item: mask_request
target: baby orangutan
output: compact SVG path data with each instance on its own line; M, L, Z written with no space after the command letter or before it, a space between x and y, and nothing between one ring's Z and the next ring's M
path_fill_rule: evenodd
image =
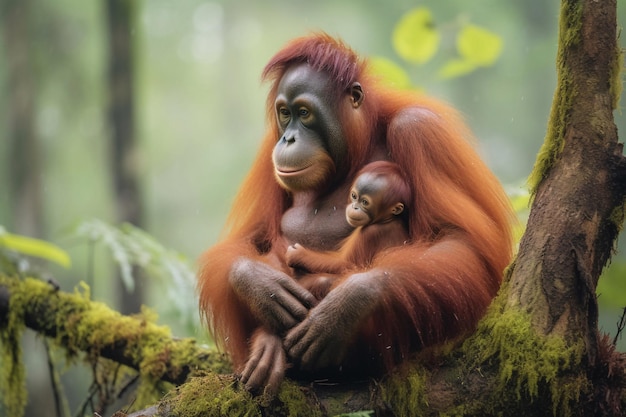
M308 249L297 243L288 247L286 253L286 260L289 266L305 273L298 281L319 300L327 294L336 278L350 269L370 266L374 257L383 250L405 244L409 240L404 212L406 206L411 200L411 192L400 169L396 164L386 161L376 161L365 166L358 174L351 188L349 202L346 208L346 220L355 229L341 244L338 251L316 251Z

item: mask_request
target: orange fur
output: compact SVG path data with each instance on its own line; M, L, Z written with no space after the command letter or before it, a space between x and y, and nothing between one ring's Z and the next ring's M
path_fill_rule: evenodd
M357 171L369 160L386 158L398 164L405 173L413 196L408 217L408 232L412 243L376 254L371 266L389 276L388 288L376 312L361 330L361 341L354 344L353 349L371 349L389 366L402 360L410 350L447 341L462 336L473 329L499 288L503 270L510 261L512 253L511 223L513 218L507 198L498 182L472 148L469 132L456 112L445 104L418 94L388 90L367 74L367 65L344 45L325 35L318 34L295 40L277 54L266 67L264 78L274 82L268 98L268 128L251 171L245 180L233 205L222 241L202 255L198 281L200 308L219 345L229 352L236 367L241 368L248 355L248 341L258 324L244 303L235 296L228 281L231 265L239 256L257 259L279 268L283 268L281 256L287 246L280 236L281 217L291 204L291 196L276 183L270 155L279 134L273 110L277 84L285 70L295 63L304 62L333 74L337 73L338 95L345 91L340 87L359 80L366 97L360 112L341 109L350 157L343 163L350 164L346 176L337 178L331 187L345 187ZM333 288L342 284L344 278L333 283Z
M289 262L290 266L298 267L310 273L323 274L323 273L338 274L344 273L350 269L371 267L374 257L384 250L408 243L408 235L400 219L388 223L374 224L356 228L345 240L337 251L315 251L300 247L298 256Z
M404 179L404 175L397 165L386 161L377 161L367 165L357 174L357 178L352 185L352 189L361 194L365 193L370 194L373 207L369 207L369 219L367 224L355 228L353 232L343 241L337 251L314 251L301 246L288 248L287 257L287 262L290 266L302 269L309 273L322 274L326 273L335 274L345 273L350 269L371 267L374 256L383 250L408 243L409 237L404 222L406 211L390 217L389 210L398 203L402 203L404 210L411 199L410 190ZM383 177L385 182L374 191L358 188L364 186L372 186L371 181ZM365 180L365 184L359 185L359 177L366 174L372 176ZM349 198L348 207L352 212L355 202ZM357 210L362 210L357 204ZM305 288L310 289L306 284Z

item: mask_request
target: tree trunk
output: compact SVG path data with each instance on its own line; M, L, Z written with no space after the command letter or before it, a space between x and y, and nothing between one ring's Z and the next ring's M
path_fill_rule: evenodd
M5 116L10 158L8 170L10 194L6 197L12 206L12 221L5 225L17 233L38 237L43 237L44 230L42 194L42 180L41 153L35 130L35 88L33 74L32 46L29 37L31 0L9 1L2 5L2 26L8 75L7 82L9 105Z
M586 356L590 365L595 363L598 347L596 286L601 272L610 257L624 218L624 199L626 191L626 166L612 116L619 97L621 59L616 33L616 0L564 1L562 3L557 64L558 81L547 135L532 176L534 199L525 235L521 241L518 257L511 271L507 308L518 307L530 313L534 329L541 334L563 337L571 344L584 339Z
M105 0L109 37L109 122L111 133L111 163L117 218L119 222L128 222L136 226L141 226L143 222L143 210L138 169L138 145L136 135L134 99L134 57L133 52L134 40L132 35L135 3L131 0ZM141 285L130 286L119 278L120 310L124 313L138 312L143 300L143 291ZM136 280L141 279L139 272L136 268L132 273Z

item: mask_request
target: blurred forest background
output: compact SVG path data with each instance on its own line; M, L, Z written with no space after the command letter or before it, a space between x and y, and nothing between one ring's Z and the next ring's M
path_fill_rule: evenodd
M525 193L525 182L544 137L556 80L555 64L559 1L536 0L425 1L327 0L312 1L245 0L154 0L148 1L0 0L0 225L10 232L52 241L71 254L72 268L43 264L65 290L71 290L82 280L90 282L93 297L123 311L136 311L138 300L156 310L176 335L208 340L205 330L198 324L196 303L189 280L186 291L176 289L170 280L154 280L149 273L140 277L130 297L120 282L110 251L79 231L81 222L99 219L111 224L129 219L153 236L179 260L186 259L191 268L203 250L215 243L223 226L234 194L251 164L264 131L266 85L260 84L260 73L267 60L290 39L318 29L340 37L364 56L388 58L407 71L412 85L449 102L461 110L476 135L481 154L513 196ZM467 21L485 28L502 38L503 51L495 64L460 77L441 78L437 70L455 54L454 35ZM418 5L429 8L443 40L435 57L422 65L404 62L392 49L392 33L401 16ZM614 334L626 299L626 241L622 243L598 289L602 330ZM132 74L125 92L132 92L132 107L121 115L133 124L126 136L111 124L111 100L125 93L110 83L111 53L128 47ZM48 378L41 344L30 334L32 353L28 357L29 391L41 394L43 405L49 396ZM111 17L114 3L131 5L118 16L129 18L130 37L113 48L116 30ZM134 139L117 146L129 146L125 158L116 157L114 137ZM623 140L626 129L626 116L622 109L614 114ZM626 0L618 0L618 15L626 22ZM85 396L79 385L71 387L77 399ZM125 173L136 179L122 185ZM131 203L119 204L129 194Z

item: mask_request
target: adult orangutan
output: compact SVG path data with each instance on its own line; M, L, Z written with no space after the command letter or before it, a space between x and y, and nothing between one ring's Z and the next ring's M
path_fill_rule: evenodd
M396 246L410 243L405 218L405 207L410 204L411 198L410 188L404 179L405 176L397 165L388 161L376 161L366 165L358 174L350 190L349 202L345 210L346 222L356 229L341 243L338 251L314 251L297 243L287 248L286 261L289 266L304 274L302 278L298 277L298 281L318 299L323 298L336 280L336 274L342 274L351 269L366 268L371 265L375 256Z
M498 290L503 270L510 261L512 248L510 225L512 218L507 198L498 182L467 141L470 134L454 110L419 94L391 90L376 81L367 71L367 65L349 47L325 34L315 34L291 41L271 59L263 71L263 79L272 82L267 104L268 128L255 161L236 198L223 240L202 256L198 282L200 309L219 345L227 351L247 388L254 391L264 388L269 395L276 391L288 367L319 372L339 369L345 373L375 365L388 369L404 359L412 351L463 337L472 331ZM408 218L408 231L411 243L379 255L369 269L347 273L319 303L290 273L283 260L287 246L296 242L316 250L334 250L352 230L342 211L351 181L362 166L374 160L391 160L406 173L413 197Z

